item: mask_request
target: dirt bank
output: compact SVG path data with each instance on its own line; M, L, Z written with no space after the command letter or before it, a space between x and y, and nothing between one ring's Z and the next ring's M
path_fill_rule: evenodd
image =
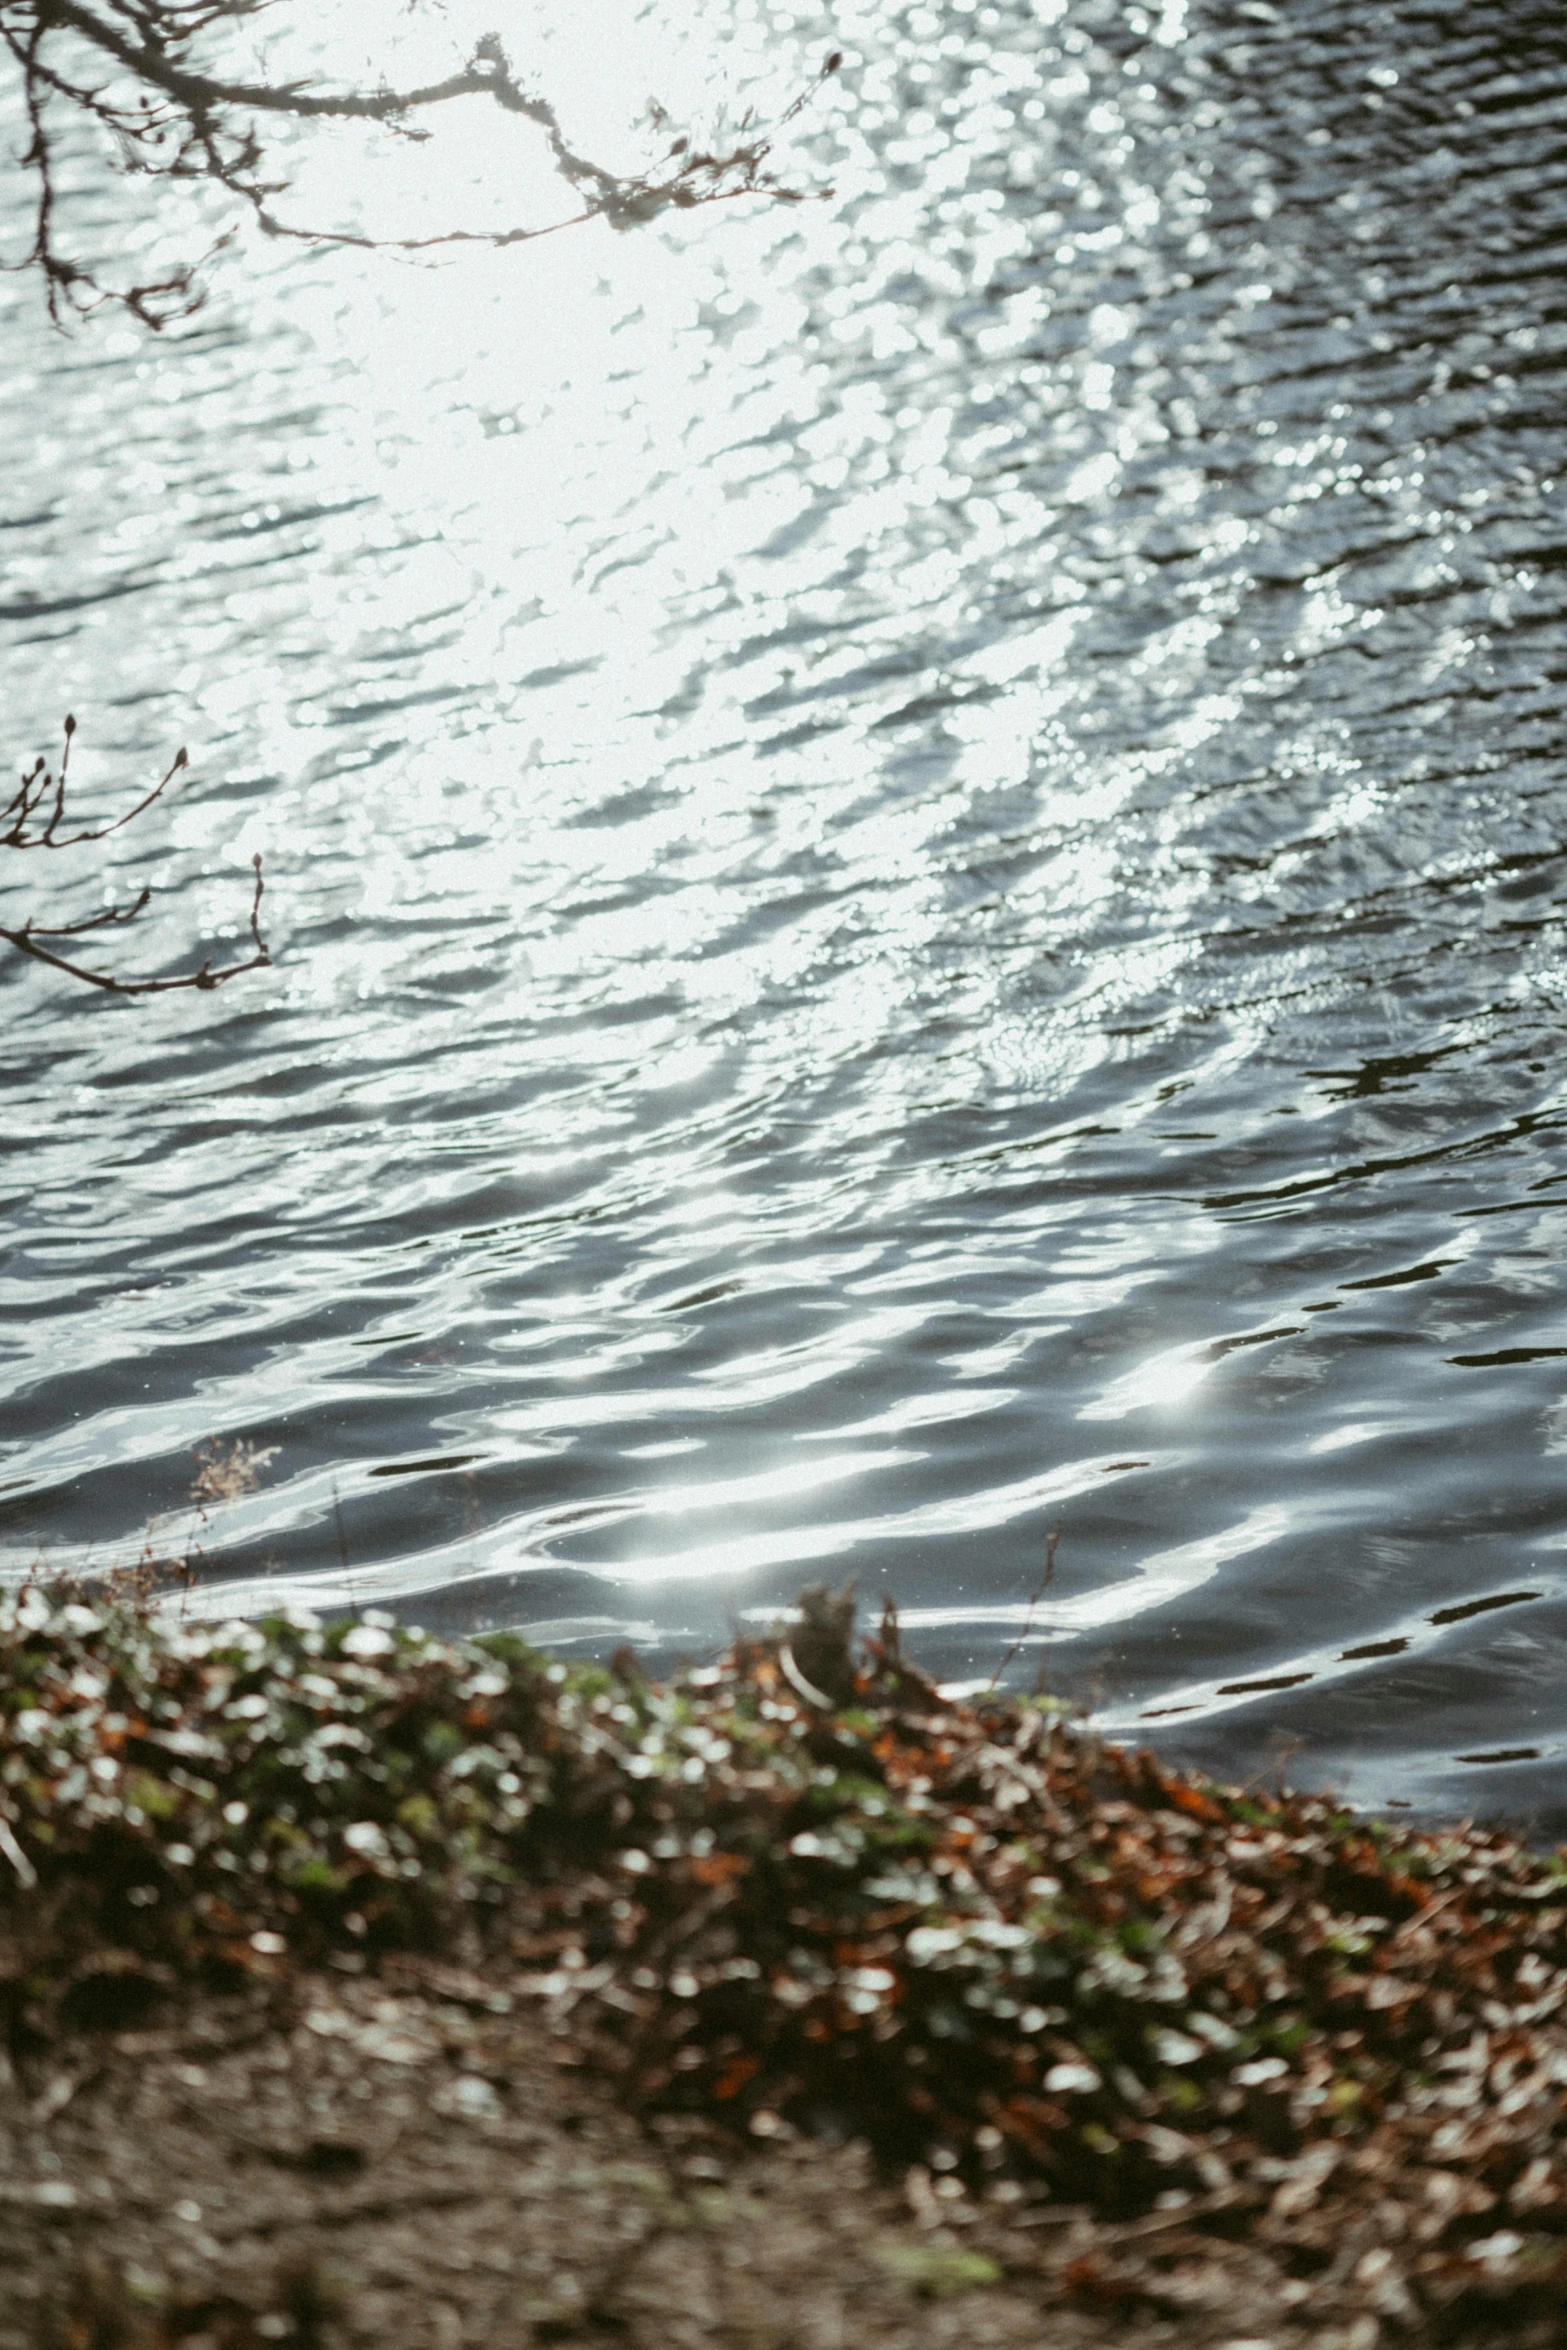
M656 1687L633 1664L568 1670L511 1642L441 1645L381 1623L194 1626L144 1604L23 1593L0 1625L0 1963L8 2051L0 2145L0 2345L487 2345L595 2338L815 2350L856 2342L1286 2344L1566 2340L1567 1871L1503 1837L1390 1831L1309 1797L1228 1793L1098 1744L1034 1701L946 1702L900 1653L894 1625L856 1652L843 1611L819 1594L790 1632Z

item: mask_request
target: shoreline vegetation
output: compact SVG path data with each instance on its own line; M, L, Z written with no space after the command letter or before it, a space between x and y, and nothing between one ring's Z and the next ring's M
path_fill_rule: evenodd
M806 1591L792 1622L657 1683L624 1651L607 1666L553 1661L510 1635L440 1642L374 1613L327 1625L295 1610L258 1622L195 1622L133 1582L0 1597L0 2271L0 2350L509 2345L551 2340L841 2350L844 2344L1157 2342L1373 2350L1378 2342L1567 2342L1567 1862L1498 1831L1391 1828L1313 1794L1226 1789L1102 1742L1050 1698L943 1695L903 1652L894 1614L857 1641L852 1596Z

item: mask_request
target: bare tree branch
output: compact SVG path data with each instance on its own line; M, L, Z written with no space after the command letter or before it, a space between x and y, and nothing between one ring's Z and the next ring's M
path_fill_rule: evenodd
M0 38L19 71L30 139L21 160L35 180L34 240L16 268L38 268L56 321L116 302L153 328L189 314L200 302L199 276L211 254L145 283L109 285L62 246L53 107L90 119L112 136L125 170L152 179L213 182L247 208L267 234L313 242L420 253L456 243L507 247L600 217L619 230L662 214L748 195L791 204L803 198L772 169L772 137L842 63L836 51L769 133L749 112L729 135L705 147L676 136L658 166L642 174L616 174L578 152L567 138L552 103L519 79L498 36L486 34L462 68L440 80L404 88L324 90L305 83L231 80L202 70L194 55L201 35L257 13L268 0L97 0L0 0ZM429 136L411 118L470 97L488 101L542 132L555 171L579 199L579 209L558 221L494 230L460 227L426 237L385 237L284 221L272 207L288 183L266 177L257 117L377 124L405 137ZM73 43L111 77L102 84L68 68ZM668 117L654 107L653 127L666 128Z
M43 756L36 759L32 768L22 774L18 790L0 812L0 846L16 849L62 848L105 839L131 822L160 797L176 775L188 765L187 751L181 747L163 778L122 816L107 824L61 835L58 829L65 817L70 751L78 727L74 716L68 715L64 723L64 744L57 776L49 770ZM39 806L48 804L51 810L41 829L33 823Z
M132 924L151 898L149 887L126 907L109 906L70 922L46 922L30 916L18 926L0 924L0 942L78 981L116 995L138 996L192 989L211 990L242 974L271 964L272 959L259 923L264 887L260 855L253 857L254 887L247 926L254 950L246 957L215 966L209 956L196 969L165 976L132 977L83 965L58 952L53 942L79 939ZM68 715L64 729L64 745L57 772L40 757L22 775L16 791L0 811L0 849L54 851L102 841L122 829L154 803L189 762L182 747L162 779L125 813L109 822L72 829L68 808L68 766L77 721Z

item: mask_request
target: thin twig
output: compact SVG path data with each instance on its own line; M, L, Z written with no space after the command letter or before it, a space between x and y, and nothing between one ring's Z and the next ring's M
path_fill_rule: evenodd
M337 1484L334 1479L332 1490L332 1503L340 1560L349 1597L349 1604L357 1620L363 1615L358 1598L354 1574L351 1566L347 1539Z
M1058 1527L1048 1534L1046 1541L1046 1562L1042 1577L1028 1601L1023 1624L1017 1636L1002 1657L987 1687L987 1694L996 1691L1003 1676L1027 1642L1037 1610L1053 1582L1057 1552L1062 1530Z
M211 990L244 973L272 964L259 919L264 887L261 856L253 856L254 885L248 923L253 950L248 957L215 967L209 957L197 969L162 977L134 978L77 963L51 943L85 937L131 925L149 902L151 890L146 888L127 906L110 906L69 921L47 921L31 916L19 924L0 924L0 943L77 981L112 994L130 997L190 989ZM62 829L69 821L69 764L78 721L70 714L64 721L64 743L56 772L40 756L22 775L11 797L0 810L0 849L57 851L102 842L122 830L154 804L190 762L182 746L161 779L121 815L107 822Z
M839 70L843 54L835 50L769 131L748 114L727 138L704 148L687 136L676 137L655 169L628 175L605 168L570 144L552 102L520 80L498 36L485 35L459 70L431 83L405 88L321 89L300 81L271 83L230 80L198 70L191 54L196 37L213 26L254 12L254 0L210 0L193 8L175 0L0 0L0 37L19 68L30 139L20 160L36 181L32 244L21 260L0 267L40 269L56 323L115 301L152 329L190 315L201 303L198 279L210 254L149 283L110 285L61 247L51 104L85 114L113 138L125 170L150 180L209 180L246 206L266 234L300 241L417 254L466 243L498 248L535 240L596 218L626 230L664 213L749 196L796 204L805 192L784 184L771 165L773 139ZM555 171L581 202L568 219L495 231L461 228L423 237L381 238L344 229L292 225L273 208L288 182L266 176L257 117L379 125L395 136L423 139L414 119L432 108L474 98L488 101L542 133ZM71 77L56 59L57 34L115 69L105 85ZM654 107L655 128L669 119Z
M49 771L42 756L22 776L16 793L0 813L0 821L9 827L0 833L0 846L21 850L58 849L102 841L131 823L158 799L189 762L186 748L180 748L164 776L123 815L101 826L87 827L61 835L59 828L66 815L70 753L77 730L75 715L67 715L63 727L64 743L57 776ZM37 810L46 800L52 803L48 817L39 829L34 822Z
M0 925L0 941L78 981L120 996L132 997L194 989L208 992L251 970L271 966L271 955L259 927L259 912L263 893L262 862L258 853L251 862L256 876L248 926L256 949L248 958L216 968L206 959L197 970L159 978L129 979L79 965L41 945L43 938L76 935L111 921L129 921L147 901L148 891L124 913L108 913L73 926L41 927L30 922L17 929Z

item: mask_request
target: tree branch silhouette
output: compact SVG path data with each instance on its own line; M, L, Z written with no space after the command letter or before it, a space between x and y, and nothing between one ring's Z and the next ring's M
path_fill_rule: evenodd
M245 958L214 966L209 957L196 968L171 975L129 977L117 971L91 968L60 951L60 943L120 931L132 923L148 903L152 892L147 887L126 907L108 907L66 923L46 922L30 916L18 926L0 923L0 943L81 983L121 996L138 996L186 990L212 990L240 974L271 965L272 959L259 924L263 892L262 859L253 857L254 885L247 927L254 950ZM65 719L63 750L56 769L39 756L0 811L0 850L52 852L99 842L122 830L155 802L190 762L182 747L163 777L120 817L98 825L76 826L69 810L69 759L77 727L73 715Z
M20 159L35 182L32 243L22 259L4 266L40 270L55 321L116 303L154 329L191 314L202 299L199 275L232 228L201 258L143 282L106 284L61 238L57 120L87 117L112 136L125 171L158 180L214 182L248 210L267 234L315 243L418 253L460 243L505 248L596 219L625 230L663 213L751 195L789 204L804 200L772 167L772 139L842 62L837 51L771 129L748 112L730 134L705 146L676 135L657 166L642 174L617 174L576 151L551 103L518 76L498 35L485 34L461 68L439 81L403 88L322 89L301 81L272 83L228 79L201 69L201 36L263 12L269 0L0 0L0 38L19 72L30 141ZM257 118L379 124L404 137L427 138L416 117L470 98L492 104L542 132L554 169L578 199L578 210L556 221L491 230L458 227L424 237L382 237L286 220L275 207L289 183L269 176ZM656 105L649 116L656 131L669 128L668 116Z

